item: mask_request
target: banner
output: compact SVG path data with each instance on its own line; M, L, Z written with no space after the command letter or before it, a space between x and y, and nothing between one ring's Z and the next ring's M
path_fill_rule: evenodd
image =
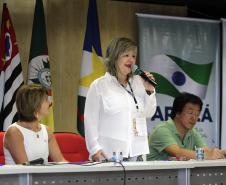
M0 59L1 57L0 66L1 73L0 80L0 104L1 108L0 117L0 130L6 130L10 124L14 123L14 122L18 121L16 104L15 100L16 96L16 92L23 83L23 77L21 64L20 59L19 52L16 40L16 36L6 3L3 4L2 21L1 27L0 44Z
M36 0L35 11L34 13L33 26L31 42L30 51L29 61L28 72L28 84L35 83L40 84L46 88L47 88L48 92L48 97L50 101L53 101L52 91L52 87L50 67L49 61L48 50L47 42L46 29L45 20L44 9L42 0ZM44 124L51 128L52 132L54 129L53 106L51 106L49 110L49 116L43 119L42 122Z
M150 132L154 126L161 121L166 120L170 117L170 115L174 98L181 92L187 92L192 93L200 97L203 101L203 109L201 113L196 127L204 138L207 144L211 147L219 147L219 126L220 116L219 112L220 84L219 56L220 52L220 32L219 21L196 19L178 17L162 16L142 14L137 14L139 27L139 47L140 65L142 69L152 72L154 75L158 84L156 88L157 96L157 109L155 114L152 118L149 125Z
M78 104L77 111L77 125L79 133L84 136L84 110L86 95L90 85L92 81L98 78L104 74L105 73L105 69L102 60L102 53L101 49L100 36L98 18L96 0L89 0L89 3L87 19L86 31L85 36L83 50L83 56L81 66L81 68L79 86Z
M222 51L222 72L223 70L222 77L222 104L221 102L222 108L222 117L221 124L222 122L221 129L221 148L226 149L226 116L225 112L226 112L226 79L226 73L225 75L226 67L226 19L221 19L222 23L222 34L223 38Z

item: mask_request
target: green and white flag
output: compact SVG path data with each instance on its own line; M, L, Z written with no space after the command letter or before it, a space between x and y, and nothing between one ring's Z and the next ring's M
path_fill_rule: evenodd
M169 119L172 108L172 104L175 97L182 92L188 92L199 96L203 101L203 109L200 115L196 128L199 130L209 146L219 146L219 121L220 116L219 112L220 92L219 93L220 85L220 70L219 66L220 58L220 21L178 17L153 15L147 14L137 14L139 29L139 45L140 67L141 69L152 72L158 84L156 88L157 96L157 108L156 112L152 118L149 128L149 132L157 124L161 121Z
M29 62L28 71L28 84L30 84L34 83L39 84L45 87L48 91L48 96L49 100L53 102L52 84L51 77L49 58L48 52L47 41L45 18L44 9L42 0L36 0L33 24L31 43L30 50ZM49 110L49 114L47 117L43 118L42 123L47 125L53 132L54 130L54 125L53 106L51 106Z
M210 75L212 66L212 63L206 64L196 64L171 55L167 55L161 54L163 55L158 55L153 57L150 63L150 68L159 84L161 84L157 89L159 93L168 95L174 97L181 92L189 92L195 94L203 99L205 98L206 93Z

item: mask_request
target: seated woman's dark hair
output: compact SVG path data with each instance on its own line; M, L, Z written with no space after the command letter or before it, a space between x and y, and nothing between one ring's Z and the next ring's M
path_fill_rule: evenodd
M36 116L35 115L39 110L43 101L48 98L48 93L47 89L40 85L36 84L31 84L29 85L25 85L21 86L16 95L16 102L18 117L20 121L24 121L29 122L37 120Z
M181 113L183 110L183 109L187 103L191 103L194 104L199 105L200 109L201 112L203 104L201 99L197 96L196 95L185 92L184 92L182 93L174 99L171 115L171 118L174 119L177 113Z

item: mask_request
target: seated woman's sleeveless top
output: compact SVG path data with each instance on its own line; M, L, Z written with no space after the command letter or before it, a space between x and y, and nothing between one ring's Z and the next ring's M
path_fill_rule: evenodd
M24 140L24 145L25 149L28 159L28 161L31 161L39 158L43 158L45 163L48 162L49 151L48 142L48 134L46 126L42 124L40 124L41 126L41 130L37 132L32 131L19 125L16 123L13 124L8 127L16 127L19 129L23 136ZM15 163L8 149L4 147L5 163L6 164L15 164Z

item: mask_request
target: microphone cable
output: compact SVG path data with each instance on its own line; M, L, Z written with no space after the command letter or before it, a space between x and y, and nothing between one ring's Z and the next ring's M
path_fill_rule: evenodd
M118 162L121 166L123 170L123 177L124 175L123 185L126 185L126 177L127 179L126 175L126 171L125 167L121 161L119 162Z

